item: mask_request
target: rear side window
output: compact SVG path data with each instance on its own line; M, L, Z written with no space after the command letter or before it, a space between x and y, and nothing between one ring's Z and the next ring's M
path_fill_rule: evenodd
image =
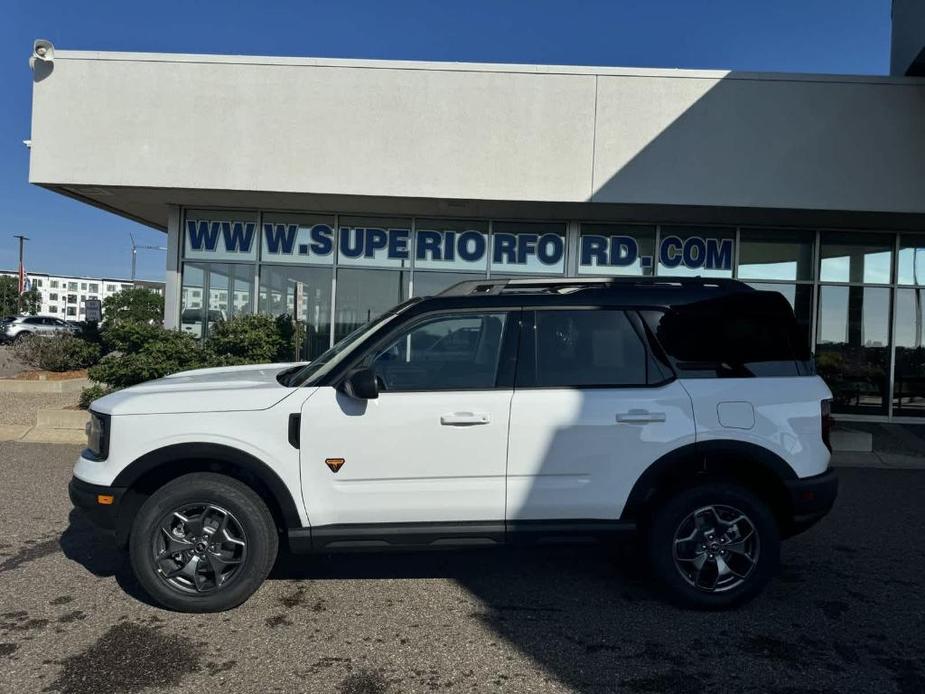
M643 317L677 373L682 378L798 376L813 373L809 352L786 298L774 292L749 292L725 296L675 307L669 311L644 311Z
M540 387L633 386L646 385L646 349L623 310L599 310L563 310L537 311L535 315L535 386Z

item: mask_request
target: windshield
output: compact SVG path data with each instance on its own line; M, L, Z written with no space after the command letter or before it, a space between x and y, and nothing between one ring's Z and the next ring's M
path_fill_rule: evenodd
M359 327L337 342L331 348L303 367L285 371L278 377L281 384L291 387L313 384L351 353L356 345L362 343L367 337L393 318L410 305L421 299L415 297L399 305L369 322Z

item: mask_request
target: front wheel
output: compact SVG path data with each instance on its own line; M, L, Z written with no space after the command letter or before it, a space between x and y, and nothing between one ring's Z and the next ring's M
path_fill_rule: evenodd
M178 478L166 484L144 502L134 522L129 545L132 568L137 579L152 598L165 607L184 612L216 612L233 608L244 602L257 590L271 570L277 554L278 538L274 521L266 505L252 489L232 477L211 473L193 473Z
M701 484L676 494L655 511L647 538L648 552L655 575L673 601L684 606L705 609L719 609L744 603L758 594L772 577L779 563L780 539L777 523L767 504L745 488L732 484L713 482Z

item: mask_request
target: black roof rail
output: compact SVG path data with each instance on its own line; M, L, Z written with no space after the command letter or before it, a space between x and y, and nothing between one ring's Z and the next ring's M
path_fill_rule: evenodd
M678 277L582 277L570 278L558 277L556 278L516 278L469 280L458 283L441 292L439 296L457 296L490 295L521 293L550 293L559 294L594 288L643 287L648 288L715 288L727 291L754 291L751 287L737 280L726 278Z

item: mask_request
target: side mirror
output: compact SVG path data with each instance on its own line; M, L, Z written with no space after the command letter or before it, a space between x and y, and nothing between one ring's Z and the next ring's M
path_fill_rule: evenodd
M374 371L370 368L358 368L349 373L343 383L343 390L350 397L363 400L377 399L379 395L379 390L377 380Z

